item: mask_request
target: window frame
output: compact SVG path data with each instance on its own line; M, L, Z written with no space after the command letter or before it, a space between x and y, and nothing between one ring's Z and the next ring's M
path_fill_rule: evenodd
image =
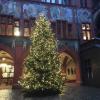
M30 21L28 20L24 20L24 28L23 26L24 37L29 37L30 35ZM26 31L24 30L27 30L28 33L27 34L25 33Z
M17 31L21 32L20 31L20 19L14 19L14 23L13 35L13 36L17 36L15 32L15 29L19 29ZM21 33L18 35L21 36ZM15 23L15 22L17 22L19 23Z
M14 24L13 16L8 16L8 20L6 30L7 30L6 33L8 36L13 36L14 32L13 22ZM7 26L12 26L12 30L9 31L12 31L9 35L8 30L9 27Z
M91 40L91 33L92 35L91 28L91 24L89 23L82 23L81 26L82 38L82 40L86 41L87 40ZM86 27L89 26L89 28Z

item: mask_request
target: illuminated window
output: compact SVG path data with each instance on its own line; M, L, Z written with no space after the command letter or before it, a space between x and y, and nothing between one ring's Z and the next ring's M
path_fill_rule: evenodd
M46 2L50 2L50 0L46 0Z
M75 5L76 4L76 0L58 0L59 2L59 4L68 5Z
M57 4L70 5L75 5L76 4L76 0L42 0L42 2L53 3Z
M82 28L83 40L90 40L91 38L91 29L90 24L82 24Z
M52 3L56 3L56 0L52 0Z
M50 3L50 0L43 0L41 1L46 2Z
M14 36L20 36L21 35L19 25L20 27L19 22L19 20L16 20L14 23Z

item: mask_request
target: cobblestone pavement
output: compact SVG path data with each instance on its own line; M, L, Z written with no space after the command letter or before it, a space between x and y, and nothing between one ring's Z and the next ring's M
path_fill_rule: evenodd
M94 88L82 86L79 86L71 84L67 84L65 87L64 94L57 96L48 97L34 98L24 98L20 91L18 90L10 90L4 89L6 90L2 89L4 90L0 90L0 100L100 100L100 88Z

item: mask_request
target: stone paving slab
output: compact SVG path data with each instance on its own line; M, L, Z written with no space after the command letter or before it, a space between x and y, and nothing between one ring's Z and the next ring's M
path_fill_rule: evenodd
M100 100L100 88L94 88L81 86L73 85L68 85L70 84L66 85L65 89L64 90L64 94L57 96L42 97L41 98L37 97L39 98L34 97L36 98L24 98L20 90L16 90L6 89L0 90L0 100Z

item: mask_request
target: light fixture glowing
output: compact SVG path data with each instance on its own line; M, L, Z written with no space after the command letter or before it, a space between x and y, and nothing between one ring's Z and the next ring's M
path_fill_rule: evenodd
M5 61L6 59L7 58L2 58L2 61Z
M5 78L9 77L13 77L14 75L14 66L4 63L1 63L0 66L1 70L2 68L2 73L3 79L5 76Z
M16 31L15 34L15 36L20 36L20 32L18 31Z

